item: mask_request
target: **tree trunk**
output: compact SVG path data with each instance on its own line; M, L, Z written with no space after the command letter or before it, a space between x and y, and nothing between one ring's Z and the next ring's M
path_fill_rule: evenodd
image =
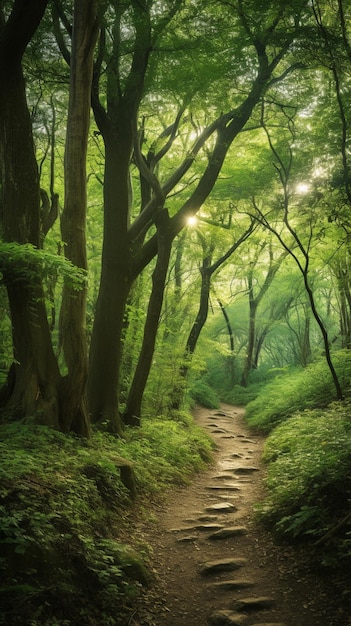
M248 379L249 374L252 368L255 342L256 332L256 323L257 301L254 297L253 288L252 276L252 272L250 269L248 277L249 310L249 320L248 341L248 345L246 357L241 379L241 386L247 387Z
M152 46L152 32L149 5L131 1L130 12L135 34L134 47L131 51L131 64L127 77L121 69L120 50L120 38L123 27L122 17L127 6L116 2L111 55L107 49L102 37L100 53L93 82L92 101L95 119L104 141L105 151L104 194L104 230L101 277L90 349L90 367L88 383L89 404L93 422L104 422L116 434L122 434L123 426L119 411L120 370L124 319L127 300L132 283L131 268L132 254L128 230L130 217L129 212L131 199L130 166L134 144L137 115L144 88L145 75ZM100 100L99 71L102 58L108 59L106 66L106 105Z
M219 306L224 317L229 339L230 354L227 360L228 367L230 380L231 385L234 385L235 381L235 370L234 337L233 331L229 317L222 302L218 298L217 300Z
M0 32L0 162L2 187L1 192L1 219L4 239L8 242L27 243L40 247L40 195L38 171L33 143L31 122L26 100L24 78L21 65L22 56L43 15L47 1L16 2L12 13ZM21 279L4 270L4 278L7 289L12 321L14 360L1 401L3 410L19 416L34 415L43 423L58 428L60 424L59 387L60 377L56 360L53 352L40 279L34 273L31 281Z
M347 349L351 349L351 295L349 279L348 263L346 259L345 265L337 264L334 270L337 279L337 283L339 294L340 324L340 328L342 347Z
M165 285L168 269L173 237L168 233L169 222L169 218L167 209L163 209L160 214L157 221L158 249L158 253L155 267L152 277L152 287L144 330L143 340L140 354L129 393L124 420L126 424L139 425L141 416L141 406L144 393L151 367L155 346L157 333L162 306L164 294Z
M7 282L7 287L13 332L14 359L5 393L2 398L2 406L5 412L19 418L26 416L35 416L38 422L59 429L60 423L59 389L60 377L55 357L52 348L44 301L44 295L40 284L28 286L25 281L17 280Z
M216 262L211 265L214 248L213 242L207 249L207 243L202 236L198 235L201 241L203 249L203 263L200 271L201 275L201 280L200 301L197 316L189 334L185 349L184 357L184 361L180 368L178 380L175 385L172 394L171 404L172 408L177 410L180 408L183 397L186 379L190 368L192 355L194 354L199 337L202 330L207 319L209 298L211 282L211 278L215 271L219 269L251 234L254 228L254 221L251 221L250 225L239 238ZM227 323L228 331L230 326L224 310L220 304ZM231 334L231 348L234 350L233 336ZM232 367L230 364L232 377L234 374Z
M179 370L178 379L173 389L170 403L173 410L179 410L183 400L184 390L186 381L190 367L192 354L194 354L201 331L205 324L208 314L209 298L211 282L211 278L213 271L211 266L213 247L208 252L204 251L204 255L202 265L200 269L201 277L201 283L199 307L195 320L190 331L187 339L183 358L183 362Z
M97 35L97 23L96 18L97 0L88 3L84 0L75 0L72 43L70 95L67 126L65 157L65 196L64 209L61 220L62 239L65 243L65 255L74 265L87 270L86 237L86 161L88 134L90 122L91 87L94 49ZM86 391L88 368L87 343L85 327L86 321L86 287L78 292L65 283L63 293L60 320L60 338L68 370L68 374L64 382L63 406L64 430L72 429L80 434L88 436L90 427Z
M302 366L305 367L311 362L311 358L312 352L310 340L310 321L309 307L307 307L304 323L304 326L301 339L301 358Z
M261 287L256 295L254 294L253 281L253 267L249 268L248 279L249 311L248 348L241 380L241 386L246 387L248 383L248 378L251 371L255 366L255 358L254 354L256 341L256 316L258 307L264 296L270 287L283 261L289 253L284 250L282 254L275 260L273 256L273 251L270 244L269 253L269 267ZM261 245L261 251L263 251L266 244Z
M337 398L339 400L343 400L343 392L339 381L338 376L333 363L331 355L328 333L324 323L318 312L315 301L314 294L309 282L308 272L307 269L303 273L304 286L308 295L311 308L314 317L321 331L323 340L325 355L326 360L332 377L336 392Z
M119 377L122 349L122 335L126 303L131 285L130 270L130 248L128 238L129 198L129 168L132 145L132 136L128 134L128 127L120 120L120 133L105 138L104 217L104 232L101 276L90 349L90 364L88 389L91 418L94 423L104 423L113 432L120 435L123 430L123 425L119 412Z
M259 359L262 348L269 331L270 326L268 325L267 324L258 337L256 337L254 355L252 369L257 369L258 367Z

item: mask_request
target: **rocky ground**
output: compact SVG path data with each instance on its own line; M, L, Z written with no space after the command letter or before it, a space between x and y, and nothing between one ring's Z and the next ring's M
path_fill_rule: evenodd
M243 418L244 410L223 404L220 411L198 408L195 413L196 421L211 433L217 445L214 464L187 487L173 489L156 511L156 518L142 529L144 539L152 547L154 576L154 581L140 599L139 604L129 620L129 626L236 626L346 626L351 624L351 616L347 614L331 580L311 571L302 551L275 544L273 538L254 521L253 505L262 499L264 492L263 480L265 471L261 461L263 438L249 431Z

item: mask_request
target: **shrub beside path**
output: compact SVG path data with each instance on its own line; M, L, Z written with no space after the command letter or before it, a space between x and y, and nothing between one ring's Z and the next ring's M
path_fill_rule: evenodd
M244 419L244 410L223 403L220 410L210 410L199 407L195 410L195 420L210 433L216 442L215 463L186 487L172 488L156 512L156 519L142 529L144 539L152 548L153 583L141 596L136 609L130 617L129 626L346 626L351 623L351 619L342 606L342 601L327 574L312 571L301 548L297 549L275 543L271 535L256 523L253 514L253 505L263 499L265 469L261 461L263 437L249 430Z

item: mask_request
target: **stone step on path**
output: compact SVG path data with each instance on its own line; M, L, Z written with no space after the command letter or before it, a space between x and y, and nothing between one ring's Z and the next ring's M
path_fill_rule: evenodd
M220 428L216 425L210 432L213 434L227 434L228 432L228 430L223 428Z
M210 576L214 574L219 574L223 573L232 572L240 569L247 564L247 560L244 558L237 557L235 558L228 558L205 562L200 568L200 574L203 576Z
M275 603L274 599L265 596L261 597L252 597L242 598L239 600L235 600L230 604L230 608L238 612L249 612L271 608Z
M225 502L218 502L212 505L207 506L205 510L206 512L211 513L211 512L216 513L220 512L221 513L230 513L235 512L239 509L233 503L228 501L223 501Z
M222 491L220 490L227 491L241 491L242 487L234 483L227 483L224 485L208 485L205 489L210 489L214 491Z
M209 626L244 626L246 621L245 616L233 612L229 610L220 610L213 613L208 620Z
M254 581L248 579L244 579L238 578L240 579L229 579L222 581L213 582L208 585L209 589L213 589L223 591L230 591L252 587L255 585Z
M209 626L244 626L247 622L245 616L232 612L228 610L221 610L213 613L211 617L208 621ZM261 622L258 624L252 624L252 626L286 626L286 624L279 622Z
M215 531L207 537L212 541L217 540L221 540L239 536L246 535L248 531L245 526L230 526L232 527L227 527L219 529Z
M232 479L234 478L230 473L228 473L233 471L232 469L226 470L227 474L226 472L225 474L223 469L221 473L218 473L212 477L213 480L224 481L234 480ZM236 482L239 482L237 479L236 478ZM243 482L242 481L240 478L240 482Z

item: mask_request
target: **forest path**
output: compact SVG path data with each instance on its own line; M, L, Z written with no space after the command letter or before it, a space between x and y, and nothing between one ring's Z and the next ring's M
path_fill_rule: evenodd
M244 409L222 404L219 411L198 407L195 411L195 420L210 433L217 445L214 464L186 487L172 488L157 512L157 521L143 527L143 539L151 545L153 552L154 583L140 598L137 609L129 621L130 626L274 626L344 626L351 624L350 617L342 612L331 582L309 571L301 553L285 546L275 544L270 534L256 524L253 515L253 505L262 499L264 492L263 480L265 472L261 459L264 438L249 431L244 418Z

